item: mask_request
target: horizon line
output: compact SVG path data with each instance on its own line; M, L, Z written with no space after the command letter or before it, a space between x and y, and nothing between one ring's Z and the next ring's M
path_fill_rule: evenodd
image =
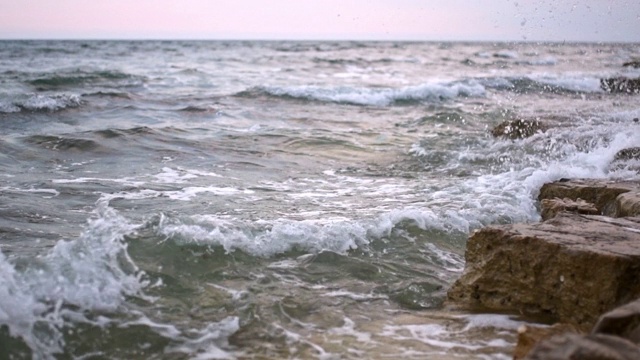
M640 40L552 40L514 39L510 40L506 39L444 39L440 40L434 39L411 39L405 38L391 39L369 38L365 39L349 38L245 38L241 37L237 38L199 38L195 37L191 38L181 37L172 38L168 37L86 37L88 38L76 37L0 37L0 41L132 41L136 42L147 41L190 41L194 42L201 41L220 41L239 42L243 41L264 42L381 42L446 43L536 43L559 44L565 43L576 44L640 44Z

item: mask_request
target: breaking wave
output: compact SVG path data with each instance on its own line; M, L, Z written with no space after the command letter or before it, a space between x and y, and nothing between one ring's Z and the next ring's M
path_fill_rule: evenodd
M485 95L485 87L476 81L446 82L436 82L400 88L380 88L343 86L339 87L325 87L312 85L302 86L270 86L258 87L242 92L236 95L249 97L261 95L335 103L341 103L357 105L386 106L396 103L430 102L451 99L458 97L481 97Z
M24 111L31 112L53 112L67 109L80 107L84 102L80 95L74 94L61 93L61 94L46 95L40 94L26 94L16 95L7 99L0 100L0 113L16 113Z

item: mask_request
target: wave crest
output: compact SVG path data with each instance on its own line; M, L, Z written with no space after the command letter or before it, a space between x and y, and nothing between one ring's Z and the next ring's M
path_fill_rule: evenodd
M81 96L76 94L70 94L63 93L59 94L48 95L36 94L21 94L5 100L0 100L0 113L16 113L24 111L33 112L52 112L79 107L84 104Z
M485 95L485 87L476 81L465 81L430 83L400 88L380 88L343 86L339 87L325 87L312 85L300 86L269 86L257 87L237 95L251 97L257 95L261 95L325 102L358 105L387 106L396 103L428 102L441 101L461 97L481 97Z

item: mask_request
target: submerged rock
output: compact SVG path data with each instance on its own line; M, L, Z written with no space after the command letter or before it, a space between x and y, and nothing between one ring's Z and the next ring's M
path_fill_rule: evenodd
M502 137L512 139L520 139L529 137L537 133L546 131L548 127L546 124L538 120L526 120L519 119L515 120L508 120L501 123L494 127L490 133L495 137Z
M635 78L617 77L615 78L606 78L600 79L600 86L604 91L612 93L640 93L640 78Z
M465 256L467 264L463 274L453 285L447 295L449 301L463 306L521 313L539 316L585 328L592 326L600 314L640 296L640 284L637 280L640 276L640 218L611 218L599 216L562 213L553 219L538 224L515 224L486 227L473 233L468 242Z
M561 212L568 212L591 215L599 215L600 213L594 204L590 203L578 198L579 199L574 200L567 198L562 199L558 198L552 199L543 199L541 202L541 216L544 221L554 217Z

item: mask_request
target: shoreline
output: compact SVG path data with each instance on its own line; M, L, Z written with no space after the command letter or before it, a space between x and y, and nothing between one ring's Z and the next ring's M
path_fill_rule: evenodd
M578 347L591 335L576 335L589 333L604 314L640 299L640 227L640 181L582 180L563 179L543 185L538 198L544 218L538 223L488 226L471 233L465 252L466 265L462 274L447 291L446 306L488 311L506 311L531 317L553 325L549 327L526 326L519 330L514 358L534 359L541 350L548 356L550 349ZM571 338L552 347L547 343Z

